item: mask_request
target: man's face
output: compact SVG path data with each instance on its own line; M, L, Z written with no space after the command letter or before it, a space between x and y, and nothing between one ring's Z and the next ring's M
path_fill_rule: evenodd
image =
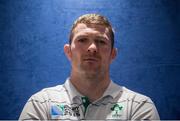
M92 25L94 24L88 25L85 24L79 23L74 30L74 36L73 36L71 45L69 46L69 50L68 57L72 63L72 71L74 71L76 73L86 74L88 76L97 76L100 74L105 74L109 73L109 66L113 58L114 60L116 53L114 47L112 50L111 43L111 39L108 28L101 25Z

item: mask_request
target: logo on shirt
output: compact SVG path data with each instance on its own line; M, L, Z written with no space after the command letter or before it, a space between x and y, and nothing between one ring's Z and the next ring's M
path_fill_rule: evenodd
M54 117L60 116L67 117L65 116L72 117L79 117L80 115L79 111L79 107L78 106L72 107L68 105L64 104L59 104L51 106L51 115Z
M64 105L53 105L51 108L51 114L54 115L62 115L60 116L64 115Z
M123 108L124 107L119 104L115 104L115 106L114 104L112 108L111 106L112 116L113 118L117 118L121 117Z

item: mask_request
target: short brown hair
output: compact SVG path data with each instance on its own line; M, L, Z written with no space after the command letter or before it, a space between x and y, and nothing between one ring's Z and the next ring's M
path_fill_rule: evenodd
M76 26L80 23L89 24L93 24L102 25L108 28L110 32L111 42L111 46L113 49L114 45L114 32L112 27L110 23L107 18L106 18L103 16L99 14L86 14L81 16L73 23L73 25L70 33L69 40L69 44L71 44L73 36L73 32Z

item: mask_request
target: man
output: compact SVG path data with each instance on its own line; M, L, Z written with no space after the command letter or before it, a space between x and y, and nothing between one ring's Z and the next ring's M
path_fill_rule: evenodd
M100 119L103 120L108 119L139 120L141 119L158 120L159 116L157 111L151 99L145 96L129 90L114 83L111 80L109 76L109 67L111 63L116 57L116 50L114 47L114 33L112 28L108 20L103 16L96 14L87 14L80 17L74 22L70 35L70 42L64 46L64 51L68 59L70 60L72 68L70 76L66 81L65 84L54 87L44 89L31 97L26 104L19 118L23 120L28 119L37 119L43 120L58 119L81 120L96 120Z

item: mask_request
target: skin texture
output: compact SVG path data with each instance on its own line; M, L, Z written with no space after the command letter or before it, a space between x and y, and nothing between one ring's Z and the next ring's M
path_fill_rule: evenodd
M74 30L74 35L72 39L72 43L70 45L65 43L64 47L64 51L67 57L71 62L72 69L71 71L70 80L72 83L81 94L88 97L92 103L93 102L101 97L108 86L110 82L109 71L109 67L112 61L116 56L116 49L111 47L111 40L110 36L109 31L106 26L101 25L87 24L79 23Z

